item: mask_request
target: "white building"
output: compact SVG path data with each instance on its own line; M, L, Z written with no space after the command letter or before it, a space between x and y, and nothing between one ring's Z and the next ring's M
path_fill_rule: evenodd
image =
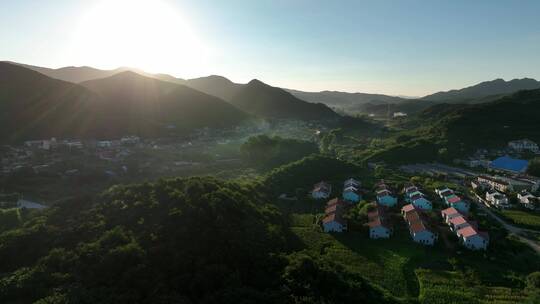
M486 249L489 243L489 236L487 232L481 232L476 229L472 226L467 226L457 231L457 235L460 239L461 243L467 248L473 250Z
M520 203L521 204L526 208L533 210L537 208L537 206L539 206L540 199L537 197L526 191L523 191L519 193L518 192L517 197Z
M528 139L522 139L520 140L510 141L508 144L509 147L514 150L519 152L528 151L535 153L539 153L539 148L537 144L534 142Z
M486 192L486 194L485 199L492 205L498 208L505 208L509 207L509 204L507 196L499 192L494 190L491 190Z

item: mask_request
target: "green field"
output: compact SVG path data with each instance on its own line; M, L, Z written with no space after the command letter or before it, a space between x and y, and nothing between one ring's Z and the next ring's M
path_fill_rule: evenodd
M540 213L530 211L518 210L504 210L499 213L501 214L512 223L517 225L531 229L540 230Z

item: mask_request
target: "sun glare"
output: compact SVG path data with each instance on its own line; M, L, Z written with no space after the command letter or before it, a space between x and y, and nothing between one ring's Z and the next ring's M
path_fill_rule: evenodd
M171 72L176 71L184 75L198 74L203 68L206 54L206 50L202 43L189 26L186 19L172 6L162 0L106 0L100 2L81 19L81 23L76 32L72 49L69 54L76 58L75 62L107 68L112 68L120 65L139 68L151 72Z

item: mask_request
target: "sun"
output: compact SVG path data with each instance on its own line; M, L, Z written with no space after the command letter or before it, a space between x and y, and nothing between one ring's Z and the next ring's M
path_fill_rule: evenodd
M82 18L80 24L76 29L70 53L76 62L107 68L122 66L136 67L151 72L165 72L178 71L184 75L197 74L204 65L207 51L199 38L190 27L187 21L176 8L161 0L105 0L100 2Z

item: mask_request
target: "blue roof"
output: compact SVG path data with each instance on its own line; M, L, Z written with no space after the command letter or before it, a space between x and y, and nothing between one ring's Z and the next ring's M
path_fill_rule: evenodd
M528 162L527 160L515 159L512 158L507 156L503 156L496 159L492 161L490 166L495 169L510 171L517 172L525 172L528 166Z

